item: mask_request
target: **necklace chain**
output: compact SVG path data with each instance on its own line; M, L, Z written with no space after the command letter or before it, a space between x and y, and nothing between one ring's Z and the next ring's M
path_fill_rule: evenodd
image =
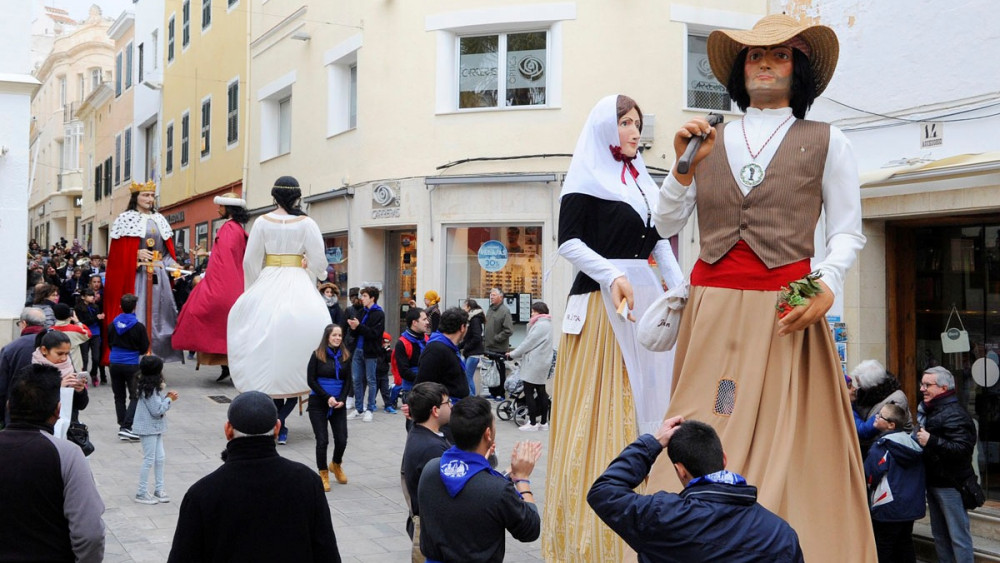
M794 115L790 114L771 134L756 153L751 149L745 128L745 115L741 120L741 127L746 145L747 148L752 160L756 161L756 159L777 133Z

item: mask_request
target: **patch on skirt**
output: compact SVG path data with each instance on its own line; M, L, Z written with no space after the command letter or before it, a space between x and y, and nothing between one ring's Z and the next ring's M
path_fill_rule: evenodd
M719 381L714 413L727 416L732 415L735 403L736 389L736 385L735 381L727 379L723 379Z

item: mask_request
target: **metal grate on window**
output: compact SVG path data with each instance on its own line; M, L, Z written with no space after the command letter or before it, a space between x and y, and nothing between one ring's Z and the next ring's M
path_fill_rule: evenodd
M725 93L688 90L688 100L687 105L691 108L697 108L713 110L728 111L732 110L732 104L730 96Z

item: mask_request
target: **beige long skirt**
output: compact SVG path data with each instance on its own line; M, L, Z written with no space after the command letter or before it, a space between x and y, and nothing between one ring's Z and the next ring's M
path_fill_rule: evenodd
M875 562L876 555L861 457L847 390L830 332L825 323L817 323L804 331L781 337L777 336L776 292L693 287L682 321L676 351L672 396L666 417L679 415L708 423L718 431L728 460L727 468L745 476L750 484L758 487L758 502L788 521L798 535L807 562ZM682 488L665 453L655 463L646 490L679 492Z
M634 402L623 358L607 316L600 292L592 292L588 298L587 317L580 335L563 334L560 342L554 379L544 511L542 522L542 551L545 561L590 562L620 562L631 549L600 520L587 503L586 496L593 483L621 451L637 437Z

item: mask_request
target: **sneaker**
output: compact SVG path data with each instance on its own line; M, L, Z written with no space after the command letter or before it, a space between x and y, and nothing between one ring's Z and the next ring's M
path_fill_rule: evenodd
M154 492L153 497L158 503L166 503L170 502L170 498L168 494L162 490L158 492Z
M365 422L372 422L373 420L373 415L372 411L368 410L364 411L363 420Z
M501 402L505 400L506 399L502 396L498 395L497 396L493 396L492 399L497 402Z
M147 494L139 495L141 494L136 494L133 500L137 503L149 505L153 505L158 504L157 500L151 496Z
M280 445L285 445L287 442L288 430L283 426L279 431L277 442Z
M125 441L135 441L141 438L130 429L125 428L121 428L117 434L119 439Z
M529 422L524 425L517 428L521 431L536 431L540 430L538 425L534 425Z
M345 417L349 420L352 420L357 418L357 417L361 415L361 413L356 410L351 410L351 412Z
M547 423L542 423L540 424L539 425L539 430L548 430L549 428L549 424Z
M345 409L350 410L354 409L355 405L355 401L354 397L350 396L346 398L345 405Z
M391 406L386 406L383 411L389 414L395 414L399 411L393 407Z

